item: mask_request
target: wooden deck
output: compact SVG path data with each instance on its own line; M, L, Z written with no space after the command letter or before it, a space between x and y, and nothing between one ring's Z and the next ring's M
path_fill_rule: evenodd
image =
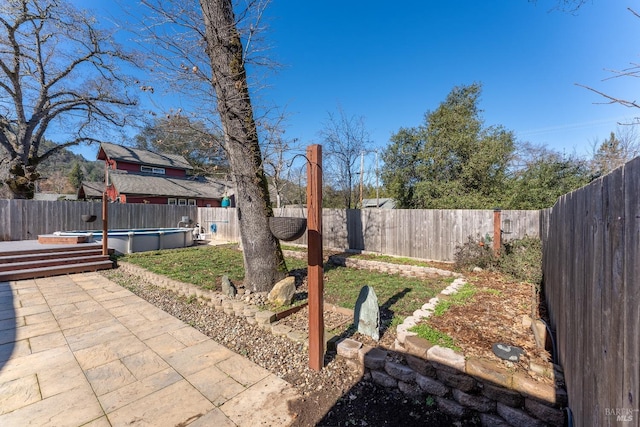
M0 242L0 281L20 280L100 270L113 268L113 263L108 256L102 255L102 248L100 244L92 243L64 244L42 244L35 240L28 241L8 241Z

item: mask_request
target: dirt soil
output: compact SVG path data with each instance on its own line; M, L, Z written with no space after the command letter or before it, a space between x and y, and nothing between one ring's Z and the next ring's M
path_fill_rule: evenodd
M478 290L471 301L461 306L453 306L442 316L433 316L428 321L429 325L451 336L467 357L477 357L499 363L509 370L523 372L543 383L554 384L550 378L531 372L529 368L531 362L552 372L551 353L537 347L531 327L523 325L523 316L532 316L532 306L537 306L533 316L538 317L537 304L533 304L534 294L531 284L512 281L497 273L488 272L466 273L465 276ZM496 342L522 348L524 352L519 361L515 363L503 360L494 355L492 347Z
M512 281L497 273L483 271L465 273L465 278L479 290L470 301L463 305L451 307L444 316L430 317L429 324L452 337L465 356L482 358L502 365L509 370L525 373L541 382L551 384L552 380L529 370L530 362L551 370L550 353L537 347L531 328L523 325L523 316L531 316L533 312L534 293L530 284ZM386 390L374 384L366 377L354 383L349 391L340 395L335 403L326 409L321 408L332 400L326 392L310 393L297 409L303 416L297 425L312 425L313 413L325 414L317 425L328 426L367 425L372 426L477 425L478 420L455 421L438 412L428 397L423 402L407 398L396 390ZM345 329L343 334L366 344L393 349L396 336L394 327L383 332L379 343L350 329ZM493 354L492 347L494 343L502 343L523 348L525 352L517 363L502 360ZM291 316L290 325L306 320L301 318L296 321L301 312ZM452 269L450 265L444 264L437 268ZM324 316L332 316L330 312Z

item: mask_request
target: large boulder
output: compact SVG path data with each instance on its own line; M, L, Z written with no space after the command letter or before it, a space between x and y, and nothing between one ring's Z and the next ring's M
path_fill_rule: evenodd
M289 276L282 280L277 283L269 293L267 298L269 302L279 306L286 305L290 305L293 301L294 296L296 288L295 285L295 277Z

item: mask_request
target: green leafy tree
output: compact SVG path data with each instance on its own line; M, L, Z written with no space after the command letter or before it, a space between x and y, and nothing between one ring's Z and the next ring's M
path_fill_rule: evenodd
M501 206L508 209L543 209L553 206L559 197L587 184L592 178L587 162L576 157L565 155L545 148L523 144L519 157L519 165L514 169L508 196Z
M84 174L80 165L77 161L76 161L71 171L68 176L69 180L71 184L76 190L81 186L82 182L84 179Z
M399 207L408 208L418 208L415 197L416 187L420 181L420 177L417 168L420 163L420 158L421 152L424 146L424 141L421 136L421 132L420 128L403 128L391 137L391 143L383 153L382 158L384 166L381 172L381 177L386 189L395 199Z
M425 123L418 128L401 131L392 137L393 144L384 152L385 165L382 176L385 185L399 202L400 207L411 208L487 209L500 205L508 182L508 166L515 149L514 134L499 126L485 127L478 106L482 85L475 83L470 85L455 87L436 110L425 115ZM408 155L408 159L402 159L402 155Z

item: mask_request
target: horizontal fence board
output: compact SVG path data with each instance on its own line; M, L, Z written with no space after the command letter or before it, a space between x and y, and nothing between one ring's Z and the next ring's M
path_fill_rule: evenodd
M102 230L102 204L97 202L65 201L7 200L0 200L0 241L35 240L40 235L49 234L59 231L73 231ZM188 216L195 222L198 214L197 207L142 204L108 204L108 223L109 229L170 228L175 228L183 216ZM92 214L97 216L97 220L92 223L84 223L80 217L85 214Z
M373 209L357 210L323 209L323 244L325 248L354 250L372 252L390 255L442 261L454 261L456 247L467 242L470 237L475 240L487 235L493 236L493 210L393 210ZM198 208L198 221L207 231L214 222L218 226L212 236L217 239L232 241L240 241L240 231L235 208ZM510 233L503 236L505 240L521 238L525 236L539 237L540 221L540 211L515 211L501 211L503 219L508 218L512 224ZM307 217L306 209L294 208L275 209L275 215L285 217ZM301 238L291 243L305 245L307 237L305 233Z

